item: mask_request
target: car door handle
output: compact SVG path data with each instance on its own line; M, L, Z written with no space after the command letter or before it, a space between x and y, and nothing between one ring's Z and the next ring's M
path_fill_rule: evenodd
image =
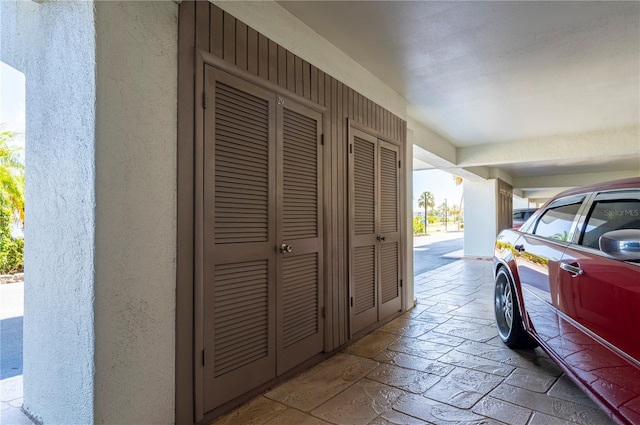
M524 245L523 244L519 244L514 246L514 249L521 253L525 251Z
M581 275L583 274L583 270L579 267L578 266L566 263L560 263L560 268L570 273L575 276Z

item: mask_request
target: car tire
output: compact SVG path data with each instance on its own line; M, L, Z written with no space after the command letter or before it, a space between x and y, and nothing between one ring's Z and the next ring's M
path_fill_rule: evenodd
M524 329L523 322L515 292L515 287L508 273L504 268L500 268L496 274L495 283L494 308L498 333L504 344L511 348L515 348L527 349L534 348L538 345Z

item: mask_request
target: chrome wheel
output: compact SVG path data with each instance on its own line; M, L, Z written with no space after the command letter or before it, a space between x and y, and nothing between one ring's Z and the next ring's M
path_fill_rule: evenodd
M495 282L494 305L495 314L498 333L502 341L508 346L512 348L532 348L537 345L524 328L523 322L515 291L515 287L511 281L508 273L503 267L497 271Z
M512 289L508 279L503 272L500 272L496 278L495 295L495 312L498 331L501 338L504 341L508 339L513 325L514 310L513 296Z

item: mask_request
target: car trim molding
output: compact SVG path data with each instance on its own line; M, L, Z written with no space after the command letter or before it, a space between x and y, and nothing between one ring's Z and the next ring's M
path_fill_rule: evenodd
M556 311L559 317L563 319L571 325L588 335L602 345L608 348L621 357L622 357L636 367L640 369L640 362L625 352L618 348L614 346L603 338L581 324L560 310L558 308Z

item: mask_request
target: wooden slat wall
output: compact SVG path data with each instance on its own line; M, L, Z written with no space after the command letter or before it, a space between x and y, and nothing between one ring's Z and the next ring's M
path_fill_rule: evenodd
M328 109L325 139L325 168L327 172L325 186L330 191L325 198L328 232L325 239L325 269L329 287L327 312L333 319L328 349L336 348L348 340L347 316L348 253L347 248L347 117L374 130L390 141L398 142L403 147L406 136L406 122L391 113L306 61L273 42L216 6L205 1L195 1L195 47L207 51L249 73L256 75L298 95L314 101Z
M327 349L333 349L345 343L348 338L347 317L348 274L347 227L347 118L354 120L378 132L387 140L396 142L403 146L406 138L406 122L301 58L290 52L214 5L204 1L196 1L195 24L195 47L207 51L249 73L256 75L300 96L307 98L327 108L325 134L325 188L325 212L328 220L326 224L328 231L325 237L325 275L328 281L327 313L331 320L331 335Z
M325 348L332 351L348 340L348 283L347 174L348 118L376 131L384 138L404 146L406 138L406 123L402 120L311 64L300 58L205 0L183 0L179 8L178 97L178 212L176 322L176 423L191 423L194 419L194 388L197 384L193 372L199 353L193 352L194 318L193 248L194 244L194 182L193 178L195 97L194 56L196 49L206 51L250 73L325 107L324 194L325 234L324 273L327 283L325 308L327 313Z

